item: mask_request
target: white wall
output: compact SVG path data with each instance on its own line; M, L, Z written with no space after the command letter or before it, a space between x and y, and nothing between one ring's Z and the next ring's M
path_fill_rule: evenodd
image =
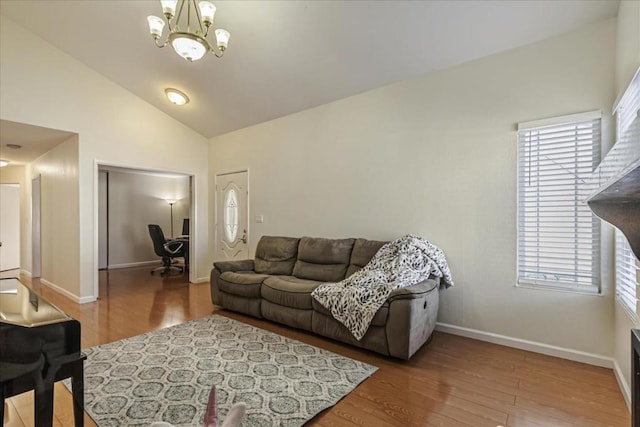
M159 224L163 230L165 237L169 238L171 233L171 211L167 199L179 200L173 206L174 237L181 235L182 225L182 220L189 217L189 177L185 176L177 177L166 177L135 173L126 173L110 171L108 182L109 206L109 268L132 264L159 260L158 256L154 252L148 229L148 224Z
M617 95L621 94L630 82L633 77L640 66L640 2L636 0L622 0L619 7L618 16L616 55L616 91Z
M613 19L569 34L372 91L211 139L209 154L210 188L217 173L248 168L250 172L250 218L264 214L264 224L250 224L251 252L262 235L357 237L388 240L410 232L423 236L441 247L447 255L457 285L443 294L439 318L441 322L611 357L613 307L610 280L605 281L602 296L516 288L516 122L599 109L608 117L614 97L615 23ZM610 275L610 247L604 252L604 275ZM211 197L209 213L213 224L214 201ZM214 242L214 228L210 228L210 240Z
M30 237L31 233L30 228L30 198L26 176L26 168L22 165L10 165L0 169L0 183L7 184L20 184L20 234L21 238L20 247L20 268L30 274L31 246Z
M49 284L62 289L72 295L79 295L80 289L79 284L76 279L79 268L80 252L78 223L79 219L78 200L79 175L78 170L78 153L79 149L78 136L74 136L65 142L59 145L27 166L27 171L29 190L29 199L31 194L31 180L41 175L41 278ZM31 229L28 235L31 240Z
M77 290L80 301L91 301L94 297L94 285L97 281L97 207L94 197L97 192L97 162L128 167L174 171L194 176L195 209L192 216L194 231L191 241L192 254L197 253L192 262L191 280L207 278L210 268L208 241L207 139L200 135L8 19L2 15L0 23L0 118L13 121L69 131L79 134L79 158L78 162L79 190L78 204L79 222L73 225L79 231L79 265L70 272L67 283L61 283L65 288Z
M20 210L21 189L19 184L4 184L0 183L0 271L12 270L20 268Z
M617 97L625 89L640 66L640 1L621 1L618 16L617 39L616 72L616 81ZM640 321L631 318L616 300L615 307L614 344L614 359L623 379L622 386L629 398L631 382L631 328L640 328Z

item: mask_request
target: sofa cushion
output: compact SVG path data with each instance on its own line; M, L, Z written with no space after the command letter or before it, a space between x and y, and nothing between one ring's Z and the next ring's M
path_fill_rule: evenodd
M298 248L298 257L293 270L293 276L300 278L320 281L323 282L337 282L343 280L348 266L355 239L331 239L303 237L300 241Z
M283 275L291 275L296 261L299 239L295 238L270 236L263 236L258 243L255 256L255 272L260 274Z
M389 303L387 300L378 310L374 316L371 322L371 326L386 326L389 310ZM312 304L313 310L326 316L333 317L330 311L325 307L313 298Z
M260 298L260 288L263 281L270 276L262 274L257 274L253 272L225 272L219 275L218 284L220 291L230 294L252 298Z
M321 283L316 281L302 279L290 276L280 276L278 277L268 277L264 282L261 291L262 298L273 303L283 306L301 309L312 309L312 301L311 292Z
M378 250L388 242L362 239L356 239L351 255L349 266L346 273L346 277L348 277L365 266L378 251Z

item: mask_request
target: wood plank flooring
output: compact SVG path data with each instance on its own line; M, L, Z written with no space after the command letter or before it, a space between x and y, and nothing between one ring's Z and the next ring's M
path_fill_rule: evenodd
M116 270L100 273L100 301L80 306L34 281L31 286L82 324L82 348L110 342L216 313L377 366L379 370L333 407L316 416L308 425L321 426L467 426L479 427L516 426L549 427L630 426L630 415L611 370L437 332L431 343L422 349L408 362L385 357L277 324L218 309L210 304L209 284L190 284L181 276L163 279L149 275L149 268ZM8 400L5 421L6 426L33 426L33 393L26 393ZM61 384L55 384L54 426L69 426L73 424L71 396ZM85 414L86 426L96 426Z

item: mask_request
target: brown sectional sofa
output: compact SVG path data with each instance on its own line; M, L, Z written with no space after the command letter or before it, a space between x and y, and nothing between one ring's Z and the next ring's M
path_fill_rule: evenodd
M319 303L312 298L311 293L320 283L341 281L363 267L385 242L360 239L330 239L305 237L299 238L263 236L258 244L254 260L215 262L211 274L211 297L214 304L230 310L273 321L308 331L386 355L408 360L431 337L437 317L439 298L439 279L434 277L410 287L395 290L375 315L365 336L359 341Z

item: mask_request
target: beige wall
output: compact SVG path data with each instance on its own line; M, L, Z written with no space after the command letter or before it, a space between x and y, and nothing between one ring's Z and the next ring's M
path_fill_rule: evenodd
M520 288L516 287L516 122L599 109L604 111L606 130L613 98L616 21L612 19L570 34L409 80L211 139L209 154L209 186L217 173L249 168L250 218L264 214L264 224L250 223L251 252L262 235L349 237L392 239L409 232L423 236L441 247L447 256L457 285L443 294L439 318L441 322L611 357L612 350L613 292L610 279L604 282L603 296L596 296ZM604 274L610 275L611 247L604 252ZM212 225L214 197L209 198ZM209 237L214 241L213 226Z
M189 177L166 177L135 173L126 173L110 171L108 180L109 208L109 268L144 262L158 261L158 257L154 252L148 229L148 224L157 224L161 226L166 238L170 237L171 224L170 219L171 215L170 206L166 200L170 199L178 200L173 207L174 229L174 236L181 235L183 218L189 217Z
M617 97L625 89L640 66L640 1L621 1L619 10L617 33L616 78ZM631 374L631 336L630 329L635 328L640 328L640 320L632 319L616 300L615 307L614 346L614 359L624 379L622 386L628 400L630 396Z
M619 96L628 85L640 66L640 1L636 0L622 0L619 7L617 33L616 56L616 92Z
M78 200L79 222L71 226L79 230L79 265L60 286L70 289L77 289L81 302L94 299L94 285L97 281L97 216L93 211L98 209L93 197L97 191L97 163L137 168L178 172L194 176L195 209L192 218L195 228L191 246L199 255L192 260L191 280L207 279L210 268L208 253L208 220L207 139L198 134L38 37L2 16L0 24L0 118L13 121L74 132L79 135L79 158L78 162L79 192Z
M59 145L27 166L28 186L29 199L31 199L31 179L41 176L41 278L73 295L79 295L80 289L76 278L79 267L80 253L78 221L79 221L78 198L79 175L78 170L78 136L74 136L67 141ZM26 235L31 242L31 228Z
M0 183L7 184L20 184L20 265L21 269L30 273L31 250L30 231L30 200L27 180L26 179L26 168L22 165L10 165L0 169Z

